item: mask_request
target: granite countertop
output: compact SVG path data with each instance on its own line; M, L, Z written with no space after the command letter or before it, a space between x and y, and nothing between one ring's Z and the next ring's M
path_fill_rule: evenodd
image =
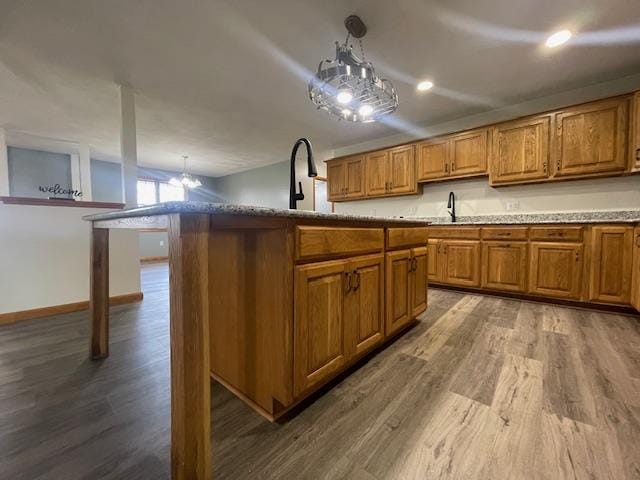
M465 216L458 216L455 224L452 224L449 216L445 217L421 217L425 220L435 225L471 225L494 224L498 225L525 224L557 224L580 223L640 223L640 210L628 210L626 211L575 212L557 213L523 214L489 215Z
M373 221L389 223L421 223L427 225L429 221L423 218L383 217L322 213L313 211L270 208L230 204L186 201L160 203L149 206L121 210L84 216L83 219L89 221L103 220L164 215L176 213L204 213L218 215L227 215L313 219L356 221Z

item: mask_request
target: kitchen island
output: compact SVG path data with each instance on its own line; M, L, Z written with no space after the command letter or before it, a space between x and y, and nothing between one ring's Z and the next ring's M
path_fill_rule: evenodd
M92 222L91 279L92 358L99 359L108 356L108 262L109 228L168 228L169 235L171 376L172 479L209 479L211 474L210 415L210 377L220 382L269 420L274 420L350 366L408 328L427 307L427 222L411 219L365 217L194 202L173 202L85 217Z

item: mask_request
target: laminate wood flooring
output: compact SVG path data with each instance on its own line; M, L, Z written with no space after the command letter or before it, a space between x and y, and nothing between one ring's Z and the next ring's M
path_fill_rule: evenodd
M271 425L218 384L213 386L212 400L215 479L338 479L361 480L408 479L616 479L640 479L640 327L639 318L431 289L428 309L418 325L284 423ZM89 361L89 321L84 311L0 327L0 480L169 479L169 400L168 277L166 264L152 264L142 267L145 300L138 305L114 307L111 312L111 357L101 362Z

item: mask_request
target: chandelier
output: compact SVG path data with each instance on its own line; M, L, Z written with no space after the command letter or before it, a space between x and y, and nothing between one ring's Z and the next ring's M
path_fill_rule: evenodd
M174 177L169 180L169 184L178 187L193 189L201 186L202 184L200 180L187 173L187 160L188 156L183 156L184 168L183 172L179 178Z
M348 32L346 39L343 44L336 43L336 60L324 60L320 62L317 73L310 81L308 87L309 98L318 108L329 112L341 119L354 122L372 122L395 111L398 106L398 96L392 83L386 79L379 78L376 74L372 63L365 60L364 50L361 39L367 32L366 26L358 16L352 15L345 20L345 26ZM362 58L358 58L354 53L352 47L348 43L351 36L359 40Z

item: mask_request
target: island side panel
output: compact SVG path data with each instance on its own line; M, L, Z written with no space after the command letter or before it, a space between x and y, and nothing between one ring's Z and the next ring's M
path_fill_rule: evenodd
M91 337L91 354L93 359L106 358L109 354L109 230L104 228L97 228L93 225L91 237L90 260L90 311L92 332Z
M173 480L210 480L212 471L211 462L212 457L210 431L211 418L210 405L210 365L208 279L208 254L209 214L170 214L169 220L170 316L171 370L171 464Z
M212 216L209 244L209 303L211 323L211 364L213 376L271 420L281 408L292 403L293 301L293 258L294 244L292 223L281 219L257 219L256 223L245 217L237 220Z

